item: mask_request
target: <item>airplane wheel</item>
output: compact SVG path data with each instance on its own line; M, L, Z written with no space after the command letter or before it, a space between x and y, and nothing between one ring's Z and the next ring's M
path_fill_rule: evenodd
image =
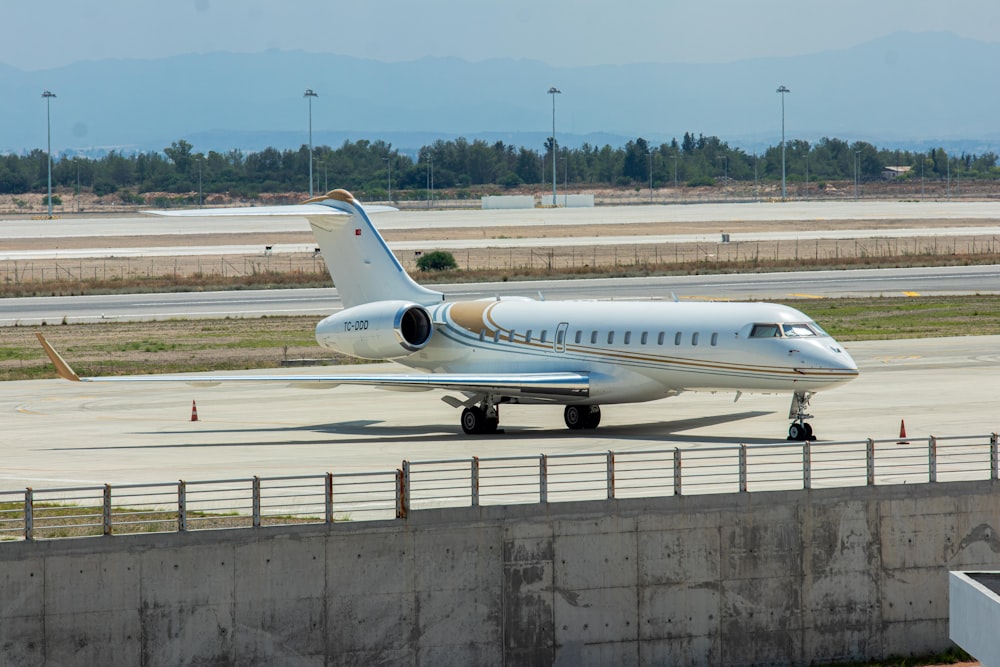
M601 412L599 406L592 406L591 410L585 414L583 422L583 428L588 429L595 429L599 425L601 418Z
M483 433L496 433L497 429L498 429L499 419L495 418L486 418L484 425Z
M790 425L787 439L791 441L802 441L806 440L806 429L804 424L794 423Z
M468 407L463 410L461 417L461 425L465 434L475 434L484 432L487 425L487 420L484 411L477 407Z
M564 413L564 420L568 429L576 430L584 428L586 412L590 407L582 407L573 405L565 406Z
M813 431L812 426L808 423L804 423L805 436L805 440L813 441Z

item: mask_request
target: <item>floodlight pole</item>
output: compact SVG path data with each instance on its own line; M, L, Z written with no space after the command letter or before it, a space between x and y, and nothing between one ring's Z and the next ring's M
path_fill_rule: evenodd
M52 187L52 173L51 142L50 101L57 96L46 89L41 96L46 100L47 114L47 161L48 183L48 217L50 220L53 216Z
M391 191L391 157L386 157L382 158L386 163L387 165L387 178L388 196L388 200L391 204L392 200Z
M785 109L784 100L785 94L791 92L786 86L782 85L775 91L781 95L782 113L782 136L781 140L782 158L782 200L786 200L786 171L785 148Z
M553 164L553 195L552 204L555 208L557 204L557 198L556 164L557 148L555 128L555 95L562 92L553 86L547 92L552 95L552 142Z
M319 96L311 89L306 89L304 96L308 99L309 115L309 196L312 197L314 192L313 181L313 151L312 128L312 114L311 109L312 103L312 99Z

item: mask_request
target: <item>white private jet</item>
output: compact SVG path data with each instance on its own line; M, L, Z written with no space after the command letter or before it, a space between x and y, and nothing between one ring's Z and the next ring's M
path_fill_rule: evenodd
M843 384L859 376L857 366L843 347L807 316L793 308L769 303L548 301L517 297L445 302L443 294L416 284L403 269L371 221L365 208L346 190L335 190L296 206L156 212L163 215L200 216L298 215L309 221L345 308L318 323L315 335L320 346L365 359L395 361L423 373L351 375L79 377L39 333L38 337L61 377L76 381L179 381L198 384L239 381L286 382L299 386L372 385L395 390L446 390L463 396L446 395L442 400L462 410L461 427L468 434L496 432L501 404L563 404L565 424L571 429L594 429L600 424L600 405L652 401L690 391L736 391L737 400L743 392L792 392L788 439L813 440L806 412L813 393ZM372 206L369 212L394 209Z

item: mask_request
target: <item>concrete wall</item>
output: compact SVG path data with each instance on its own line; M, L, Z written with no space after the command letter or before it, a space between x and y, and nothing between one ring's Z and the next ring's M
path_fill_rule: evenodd
M948 570L995 569L1000 561L1000 486L989 481L520 506L415 511L407 521L90 538L0 544L0 665L325 665L414 664L418 665L803 664L923 653L948 648Z
M950 638L964 650L977 659L983 667L1000 667L1000 636L996 633L1000 626L1000 572L951 572L949 579L949 616Z
M534 195L512 195L510 196L483 196L481 199L482 209L534 209L536 202Z

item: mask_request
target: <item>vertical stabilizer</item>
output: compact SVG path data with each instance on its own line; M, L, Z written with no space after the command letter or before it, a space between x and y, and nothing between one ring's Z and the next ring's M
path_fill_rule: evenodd
M424 305L431 305L443 301L443 294L423 287L412 280L392 253L361 205L349 192L339 189L307 201L308 204L321 204L341 211L349 215L307 215L329 271L345 308L376 301L397 300L411 301Z

